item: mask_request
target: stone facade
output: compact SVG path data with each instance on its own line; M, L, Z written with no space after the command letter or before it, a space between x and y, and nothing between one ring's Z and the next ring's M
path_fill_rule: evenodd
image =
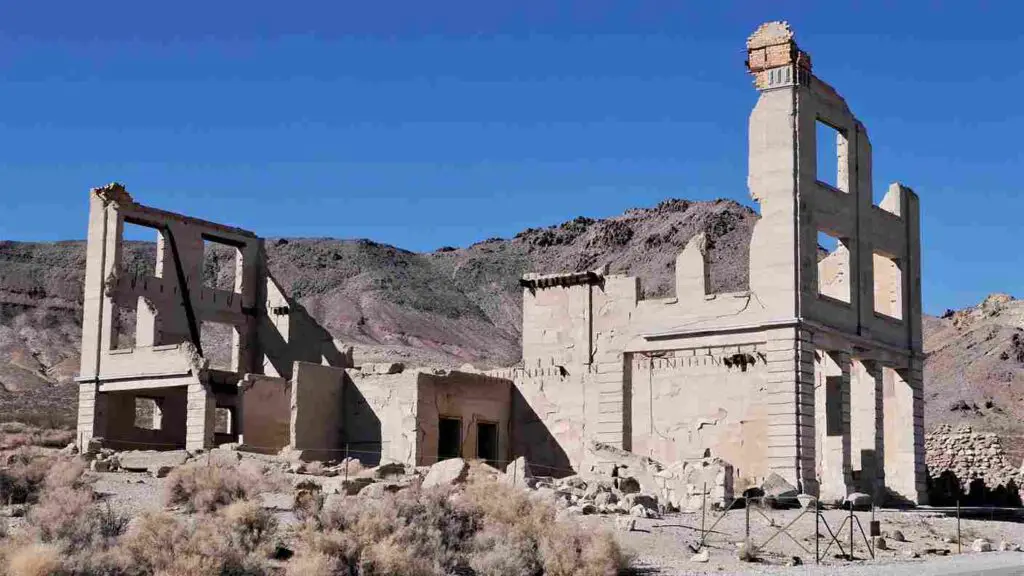
M893 183L879 206L872 203L871 148L865 128L834 89L813 74L809 56L798 48L786 23L771 23L761 26L748 41L748 66L760 95L750 119L749 188L762 211L750 244L750 289L744 292L714 294L708 290L705 237L696 236L676 259L676 297L654 300L641 299L638 279L599 271L548 275L527 274L523 279L523 368L503 373L514 380L521 407L514 406L515 453L554 466L587 467L586 442L597 441L669 463L719 457L733 466L737 488L758 483L773 471L804 492L835 502L856 491L903 501L925 501L918 197L907 187ZM817 124L829 125L837 135L835 186L817 168ZM836 248L819 258L818 232L837 238Z
M496 463L524 456L535 471L552 477L608 467L603 460L624 452L667 464L681 484L669 490L678 501L691 497L688 476L713 464L721 495L772 479L833 502L857 491L904 502L925 501L919 223L918 197L909 188L894 183L878 205L873 204L870 142L865 128L834 89L813 74L809 55L798 48L786 23L765 23L748 39L748 67L760 96L749 118L749 189L761 212L750 243L749 290L714 294L709 289L706 238L696 235L676 258L674 298L643 299L638 278L598 271L523 276L523 365L487 373L403 369L397 363L354 369L351 350L341 346L285 294L266 269L261 239L246 231L141 206L118 184L91 192L78 432L81 445L95 436L126 447L208 448L220 442L240 441L252 449L272 452L286 448L310 457L352 456L421 465L449 456L481 457ZM125 222L155 229L159 246L154 274L129 277L122 272L121 245ZM203 284L204 244L228 245L236 255L233 287L211 287ZM214 368L200 337L202 323L217 323L231 331L230 365ZM820 124L835 132L836 174L825 174L816 155ZM118 345L116 326L125 308L135 313L133 346ZM140 397L156 407L141 430L135 408ZM836 245L821 255L820 233L835 238ZM235 425L217 432L219 410Z

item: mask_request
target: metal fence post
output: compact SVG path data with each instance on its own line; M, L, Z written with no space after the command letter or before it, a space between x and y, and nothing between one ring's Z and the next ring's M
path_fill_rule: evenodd
M957 528L957 536L958 554L962 554L962 539L961 534L960 511L960 502L957 498L956 506Z
M750 498L745 499L745 541L749 546L750 536Z
M815 554L816 564L820 564L820 530L819 526L820 518L820 511L816 497L813 502L815 517Z
M850 504L849 515L849 533L850 531L849 540L850 548L849 557L850 561L854 559L854 540L853 521L854 523L853 504L851 500Z
M345 446L344 469L345 472L344 479L347 483L348 479L348 472L350 463L349 456L349 443L346 443Z
M705 527L706 505L706 485L706 481L703 485L702 498L702 505L701 528L701 541L703 542L705 538Z

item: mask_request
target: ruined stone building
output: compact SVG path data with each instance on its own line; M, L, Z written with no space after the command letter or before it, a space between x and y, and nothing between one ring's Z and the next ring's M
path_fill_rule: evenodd
M676 295L665 299L642 299L639 279L599 271L523 276L523 364L519 367L482 373L353 366L353 356L281 292L266 268L260 239L248 232L140 206L119 185L93 190L91 199L79 418L80 442L97 435L114 444L201 448L239 439L253 450L274 451L286 447L335 458L343 446L418 465L455 454L501 461L520 456L556 471L584 470L599 458L589 448L595 441L668 463L714 457L729 463L736 487L755 485L774 472L803 492L833 501L855 491L907 502L923 502L925 495L918 197L907 187L893 183L877 206L873 201L870 141L866 130L836 90L813 74L809 55L798 48L787 24L768 22L747 39L747 65L760 96L749 120L749 189L761 212L750 244L749 287L741 292L710 293L704 236L694 237L676 260ZM142 277L120 275L121 228L125 222L155 228L159 245L155 273ZM236 254L234 287L204 286L201 264L206 243L230 246ZM232 342L229 366L213 368L201 345L206 325L226 325ZM121 347L114 336L121 308L135 310L135 343ZM819 170L819 134L830 133L835 173ZM822 255L818 239L828 236L835 243ZM140 399L150 403L150 412L138 411ZM139 426L137 411L151 420Z

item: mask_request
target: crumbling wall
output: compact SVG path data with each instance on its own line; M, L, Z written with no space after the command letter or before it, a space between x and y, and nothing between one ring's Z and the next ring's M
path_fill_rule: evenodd
M344 443L344 370L318 364L295 362L292 372L291 391L290 448L301 451L304 458L321 460L342 458Z
M1020 491L1024 484L1024 466L1014 466L1007 458L996 433L975 433L971 426L964 424L955 429L948 425L939 426L925 437L926 460L933 496L937 500L936 505L943 505L941 498L958 498L957 491L961 492L963 497L973 499L972 504L1003 504L1020 505ZM1009 501L993 502L993 492L1002 489Z
M350 369L346 371L344 411L342 416L344 445L348 447L349 454L364 463L374 465L378 463L392 461L406 463L416 463L418 452L418 424L417 420L418 398L417 374L411 371L388 374L366 372L356 369Z
M249 451L272 454L289 445L291 438L291 410L292 388L291 382L283 378L249 374L239 384L241 399L240 429L242 433L241 441Z
M438 451L438 422L441 417L460 419L462 428L461 439L462 457L469 459L478 457L477 424L483 422L496 424L498 429L498 461L509 461L511 397L511 381L485 375L458 371L421 371L418 375L418 404L417 417L419 421L417 446L419 452L417 465L427 465L436 462Z
M748 484L755 484L768 473L767 451L768 423L765 388L767 371L763 356L763 343L738 346L714 346L660 352L657 357L633 354L630 366L632 371L632 451L667 464L679 461L692 461L706 457L716 457L732 464L737 474Z

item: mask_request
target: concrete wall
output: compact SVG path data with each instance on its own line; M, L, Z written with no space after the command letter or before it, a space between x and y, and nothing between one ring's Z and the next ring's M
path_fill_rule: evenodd
M239 423L241 435L241 441L250 451L273 454L288 446L291 440L291 413L292 385L290 381L283 378L249 374L239 385L241 400Z
M443 417L460 419L462 426L461 441L462 457L469 459L478 458L477 424L482 422L496 424L498 432L498 450L497 459L502 463L509 461L509 453L511 442L511 382L481 374L456 371L438 371L434 372L420 372L417 377L418 389L418 449L417 464L428 465L437 461L438 451L438 420Z
M733 463L741 486L755 483L769 472L767 457L768 423L765 388L767 369L763 359L764 343L739 346L698 348L670 351L657 358L632 354L632 451L665 463L699 460L706 454Z
M338 459L344 457L344 405L345 373L343 369L296 361L292 370L291 389L290 448L302 451L306 458L319 460Z
M410 371L394 374L373 374L354 369L346 370L344 411L342 416L344 442L349 446L350 454L366 464L374 465L380 462L394 461L413 464L418 460L418 424L416 416L418 407L418 397L417 372Z

